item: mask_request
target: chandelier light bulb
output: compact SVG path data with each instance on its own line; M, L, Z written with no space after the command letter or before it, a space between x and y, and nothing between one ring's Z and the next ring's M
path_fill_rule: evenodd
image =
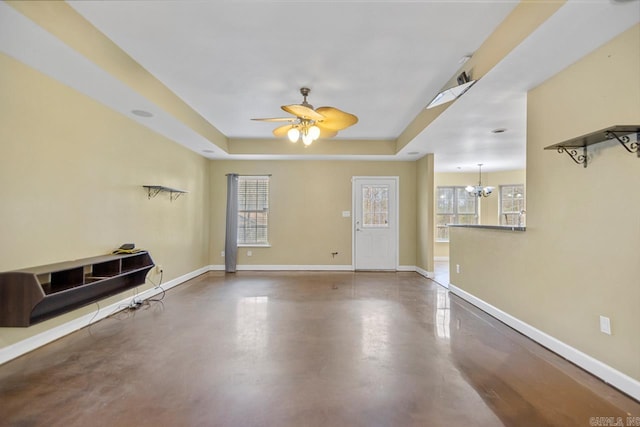
M292 142L294 143L297 142L300 135L300 131L297 128L293 127L287 132L288 139Z
M470 193L474 192L475 188L473 186L469 185L465 188L466 191Z

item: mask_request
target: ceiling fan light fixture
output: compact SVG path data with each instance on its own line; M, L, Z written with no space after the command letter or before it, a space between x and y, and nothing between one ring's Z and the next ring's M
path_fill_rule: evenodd
M302 140L305 146L308 146L312 144L313 140L313 139L311 135L307 133L302 135Z
M297 128L293 127L286 133L290 142L295 143L297 142L300 135L300 131Z
M330 138L336 136L338 132L357 123L359 119L355 115L342 111L334 107L326 106L314 109L312 105L307 102L307 97L310 92L310 88L302 87L299 92L303 95L303 102L300 104L282 105L281 109L295 117L293 118L284 117L272 118L259 118L251 120L270 122L289 122L289 124L280 126L273 130L273 134L277 137L283 137L286 135L289 140L295 144L301 137L304 144L309 145L322 136L324 138Z
M308 132L311 137L314 141L318 139L320 135L320 128L314 125L310 127Z

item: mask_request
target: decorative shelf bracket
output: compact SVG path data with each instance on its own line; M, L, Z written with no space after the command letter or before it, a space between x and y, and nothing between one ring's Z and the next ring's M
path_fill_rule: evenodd
M148 192L148 199L150 199L154 198L159 194L161 190L158 188L153 188L150 186L144 186L147 188Z
M615 139L630 153L636 153L638 158L640 158L640 152L639 148L640 138L640 125L627 126L627 125L614 126L549 146L544 148L546 150L557 150L558 153L566 153L576 164L581 165L586 168L589 162L587 147L593 145ZM635 142L632 141L631 134L635 134ZM580 154L580 149L582 149L582 154Z
M177 200L181 195L187 193L186 191L162 186L148 185L143 185L143 187L147 189L148 199L155 198L159 193L164 192L168 192L171 201Z
M607 139L615 139L630 153L636 153L640 159L639 140L640 142L640 132L636 133L636 141L633 143L628 135L624 135L620 136L612 131L607 131L606 134Z
M184 192L180 191L181 192L170 191L170 200L173 201L178 199Z
M588 160L587 149L585 145L583 148L583 154L578 154L578 150L573 148L561 146L557 148L558 153L564 153L568 154L571 159L577 164L582 164L586 168L588 164Z

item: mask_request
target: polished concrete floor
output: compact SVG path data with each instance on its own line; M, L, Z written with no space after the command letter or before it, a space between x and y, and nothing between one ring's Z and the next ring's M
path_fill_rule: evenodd
M162 302L153 302L135 311L123 311L0 367L0 425L7 426L478 426L588 426L593 417L640 417L640 404L527 339L416 273L289 272L241 272L231 275L208 273L169 291Z
M450 283L449 260L439 260L434 262L434 275L433 280L439 284L447 288L448 288Z

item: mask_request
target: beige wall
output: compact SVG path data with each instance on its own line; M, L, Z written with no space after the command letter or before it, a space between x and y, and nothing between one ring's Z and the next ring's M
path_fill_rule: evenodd
M451 263L461 265L462 273L451 273L451 282L460 288L631 377L640 381L640 264L637 257L640 252L640 194L637 187L640 180L640 158L628 153L615 142L606 142L590 149L591 162L586 169L573 163L566 155L542 149L546 146L613 125L640 123L640 24L621 35L531 91L528 96L527 193L527 231L522 233L499 232L486 230L455 229L452 234ZM599 331L599 315L610 317L613 335L607 335Z
M526 185L526 172L523 170L503 171L492 172L490 173L482 172L482 182L483 186L494 186L495 190L491 196L481 199L479 209L479 223L483 225L499 225L499 185L522 184ZM458 186L477 185L479 176L477 171L473 173L436 173L434 188L438 186ZM449 257L449 242L435 242L434 247L434 256L441 258ZM525 189L525 199L526 197L526 188Z
M211 216L210 263L214 265L225 264L220 252L224 251L226 195L226 173L253 174L272 174L270 187L269 248L239 248L238 265L326 265L347 266L352 264L351 219L342 217L342 211L352 211L352 188L351 177L356 176L399 176L400 230L400 242L399 265L415 266L416 262L416 162L325 161L225 161L211 162ZM253 257L247 257L247 250L252 250ZM339 253L334 259L331 255L332 251Z
M0 271L16 269L108 253L122 243L133 242L140 248L149 250L155 262L164 266L166 281L208 265L209 164L207 160L75 91L0 53L0 204ZM28 328L0 328L0 348L19 341L96 309L93 305ZM172 203L165 194L148 201L143 184L163 185L188 190L188 194ZM122 297L99 302L103 307Z
M434 154L429 154L416 162L417 173L417 195L416 199L417 205L417 253L416 266L421 269L427 272L434 272L434 237L435 233L434 212Z
M77 92L6 56L0 54L0 79L3 95L0 101L0 156L2 163L0 170L0 236L0 271L10 270L103 254L126 242L134 242L138 247L149 250L155 262L163 265L165 282L210 264L223 264L224 216L226 194L225 173L272 173L271 226L271 248L253 248L254 256L249 259L243 250L239 255L239 265L351 265L351 219L342 217L342 210L351 210L351 176L400 176L400 265L413 266L417 264L416 207L417 187L416 162L286 161L209 161ZM94 311L97 306L91 305L28 328L0 328L0 349ZM162 185L183 189L190 192L172 203L164 193L149 201L143 184ZM130 292L99 302L103 307L134 293ZM151 280L160 278L152 273ZM339 255L332 259L331 251Z

